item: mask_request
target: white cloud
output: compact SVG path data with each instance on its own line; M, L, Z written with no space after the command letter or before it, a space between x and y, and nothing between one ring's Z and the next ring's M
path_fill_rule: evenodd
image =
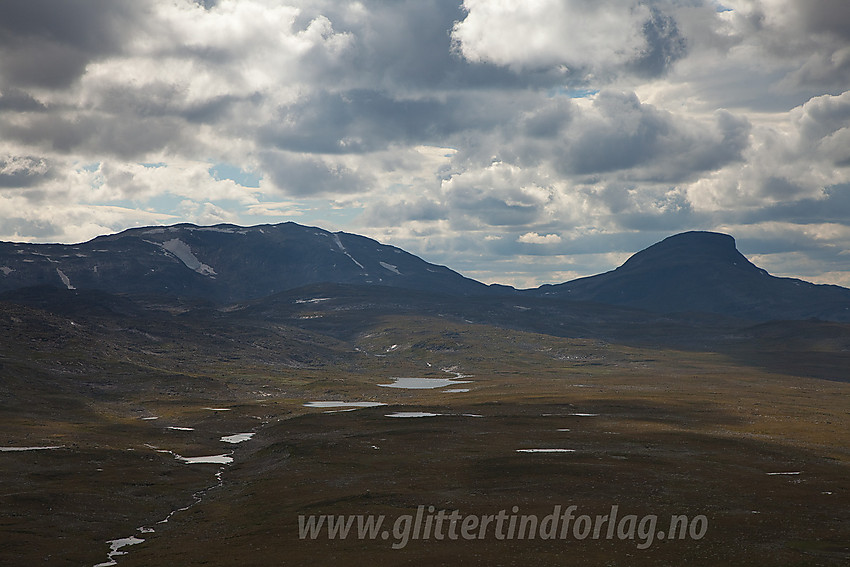
M460 53L469 60L475 62L487 62L519 68L561 67L566 75L571 68L582 69L586 67L603 73L612 67L621 66L635 58L647 47L642 25L651 17L648 7L635 1L602 2L583 0L530 0L522 2L482 0L463 0L467 16L454 26L452 36Z
M542 235L535 232L529 232L520 236L517 240L518 242L532 244L556 244L561 242L561 237L557 234L550 234Z

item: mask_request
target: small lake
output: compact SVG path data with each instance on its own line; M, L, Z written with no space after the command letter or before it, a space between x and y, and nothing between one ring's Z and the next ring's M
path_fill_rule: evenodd
M391 414L386 414L385 418L386 417L399 418L413 418L434 417L442 415L437 413L425 412L408 411L406 412L402 411L400 412L395 412Z
M392 378L393 383L389 384L377 384L381 387L407 389L433 389L462 384L470 383L472 381L446 378L424 378L402 377Z
M249 440L256 434L252 432L250 433L242 433L221 437L220 441L233 444L237 444Z
M233 462L233 457L224 454L222 455L205 456L193 457L186 457L178 456L177 459L188 464L229 464Z
M0 452L18 452L27 451L48 450L59 449L65 446L33 446L31 447L0 447Z
M355 402L333 401L312 401L304 403L304 407L321 408L351 408L355 409L381 406L386 405L385 403L375 402Z

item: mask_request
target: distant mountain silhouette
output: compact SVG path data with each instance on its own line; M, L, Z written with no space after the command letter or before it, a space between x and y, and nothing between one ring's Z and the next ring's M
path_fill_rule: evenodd
M694 231L672 236L637 253L613 271L560 284L542 286L526 293L579 301L590 301L639 308L659 312L707 312L762 320L819 318L837 320L850 320L850 289L831 285L817 285L797 279L775 277L753 264L737 250L734 238L726 234Z
M132 229L76 245L0 243L0 292L31 286L49 285L71 289L95 289L111 293L154 294L227 302L256 298L314 283L333 283L375 285L424 290L436 289L459 295L488 293L489 286L462 276L446 267L431 264L398 248L358 235L330 231L289 223L245 228L226 224L204 227L187 224Z
M403 250L357 235L288 223L243 227L225 224L203 227L187 224L132 229L76 245L0 243L0 292L42 286L26 293L30 296L44 295L45 286L123 294L169 297L225 304L255 299L318 283L385 287L463 297L525 297L601 303L662 313L702 312L755 320L819 318L840 321L850 320L850 289L773 276L754 265L737 250L732 236L709 232L688 232L670 237L638 253L612 272L521 292L507 286L485 285L444 267L431 264Z

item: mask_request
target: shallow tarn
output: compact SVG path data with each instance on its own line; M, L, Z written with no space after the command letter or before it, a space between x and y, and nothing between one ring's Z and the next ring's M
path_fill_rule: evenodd
M443 378L427 378L405 377L392 378L393 383L389 384L377 384L381 387L407 389L433 389L460 384L470 383L472 381Z
M27 451L50 450L64 448L64 446L33 446L29 447L0 447L0 452L20 452Z
M220 455L203 456L193 457L189 457L177 456L176 459L188 464L229 464L233 462L233 457L224 454Z
M414 418L431 417L435 417L443 414L429 412L407 411L400 411L390 414L386 414L385 417L400 418Z
M356 409L383 406L387 404L378 402L355 402L333 401L311 401L303 404L304 407L319 408L349 408Z
M221 437L220 441L233 444L237 444L248 440L252 438L256 433L251 432L249 433L242 433L225 436Z

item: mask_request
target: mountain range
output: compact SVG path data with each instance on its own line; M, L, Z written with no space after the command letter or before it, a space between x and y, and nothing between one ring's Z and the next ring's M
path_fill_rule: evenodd
M20 295L26 287L47 286L77 290L96 290L114 295L163 296L223 305L256 300L315 284L336 284L437 293L444 297L519 298L605 304L659 313L699 312L759 321L814 318L850 322L850 289L832 285L818 285L796 279L775 277L753 264L737 250L733 236L710 232L687 232L670 237L637 253L613 271L568 282L523 290L501 285L487 285L464 276L444 266L434 265L404 250L358 235L289 223L243 227L225 224L213 226L178 225L136 228L73 245L13 243L0 243L0 291Z

